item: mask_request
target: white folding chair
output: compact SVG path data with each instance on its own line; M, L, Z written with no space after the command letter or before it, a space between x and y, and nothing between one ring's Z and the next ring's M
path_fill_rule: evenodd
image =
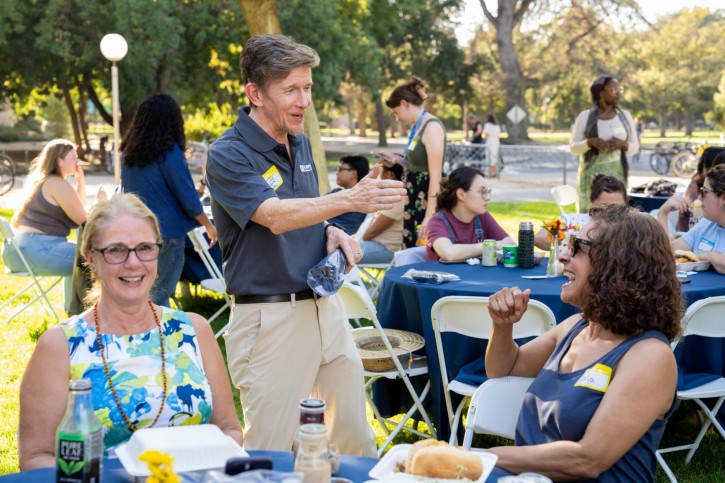
M367 214L365 218L354 235L353 237L358 243L362 242L364 234L372 223L374 219L375 215L372 213Z
M534 379L529 377L508 376L499 378L488 379L475 391L469 406L463 443L463 448L467 450L471 449L473 434L490 434L511 439L515 439L515 432L524 397L529 386Z
M564 206L575 205L575 213L579 213L579 201L577 189L570 185L562 185L551 188L551 193L554 200L557 204L563 216L566 212Z
M397 251L394 255L394 266L398 267L410 264L425 262L427 261L426 251L426 247L422 246L417 246Z
M452 332L480 339L489 339L493 322L488 312L488 297L460 296L449 296L438 299L431 309L431 316L435 337L447 413L451 429L450 445L457 444L457 430L463 408L465 404L475 392L478 387L455 379L449 380L441 334L445 332ZM530 299L527 310L520 321L513 325L513 335L514 339L539 336L556 325L556 320L552 311L544 304L538 301ZM451 392L455 392L463 397L457 408L453 409L451 398Z
M671 481L676 482L676 478L663 458L662 454L676 451L689 450L684 462L688 465L710 426L714 426L718 433L725 439L725 430L717 419L717 415L725 399L725 376L715 380L690 389L677 391L677 399L682 400L691 400L702 410L705 417L704 423L694 442L690 444L667 448L659 449L656 453L657 460ZM683 329L681 337L672 344L673 351L680 339L690 335L696 335L706 337L721 338L725 337L725 324L723 324L723 314L725 314L725 296L717 296L697 301L688 308L683 319ZM708 398L718 398L711 410L702 400Z
M375 307L367 292L359 286L346 282L338 292L344 303L348 318L363 318L371 320L381 339L391 356L396 368L384 371L364 371L365 378L369 378L366 383L366 398L377 420L388 435L386 441L378 448L378 457L402 429L422 437L436 439L436 433L427 412L423 406L423 402L430 391L430 379L419 395L410 381L411 377L428 375L427 357L416 357L411 365L405 368L378 320ZM414 403L401 420L397 422L382 417L368 390L374 382L381 378L394 380L399 379L403 381ZM412 417L418 412L430 429L432 436L405 425ZM387 424L395 426L392 431L388 431Z
M210 247L206 239L203 234L203 228L196 228L189 231L188 235L192 243L195 250L199 255L211 278L201 280L201 286L206 289L223 295L225 300L225 304L208 319L210 323L223 313L227 308L231 308L232 302L231 298L226 292L226 285L222 274L220 270L209 251ZM229 324L228 323L216 333L214 337L219 338L224 332Z
M23 264L25 271L19 272L14 272L5 267L5 274L29 278L29 283L22 289L0 306L0 311L11 304L29 290L33 291L35 296L30 300L17 309L6 319L6 323L10 322L17 316L36 302L40 301L45 311L54 317L58 322L59 318L53 306L46 295L64 278L60 276L39 276L34 273L14 238L14 233L8 221L4 218L0 218L0 238L6 241L15 250ZM50 280L49 285L44 289L40 281L45 279Z

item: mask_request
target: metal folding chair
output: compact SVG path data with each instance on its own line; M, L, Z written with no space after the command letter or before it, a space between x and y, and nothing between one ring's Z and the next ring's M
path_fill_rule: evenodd
M17 309L5 320L7 324L17 316L36 302L40 301L44 309L59 322L59 317L47 296L48 293L64 278L60 276L39 276L34 273L18 245L15 240L15 235L8 221L4 218L0 218L0 238L8 242L18 254L25 268L25 271L19 272L14 272L5 267L6 274L15 276L26 277L31 281L26 286L12 297L3 303L0 307L0 311L12 303L28 291L32 290L35 296L30 300ZM43 279L50 279L50 284L45 288L40 284Z
M442 332L452 332L480 339L489 339L493 323L488 312L488 297L458 296L447 296L436 301L431 310L431 316L436 343L446 407L451 430L450 444L457 444L457 431L462 411L466 403L479 387L457 380L459 373L450 378L446 364L442 336ZM551 309L541 302L531 299L521 320L513 325L513 338L517 339L541 335L556 325L556 319ZM454 412L451 398L451 392L464 396Z
M473 434L490 434L511 439L515 439L515 432L525 393L534 379L529 377L507 376L506 377L489 379L482 384L475 392L471 399L467 415L466 426L463 444L464 449L471 449Z
M404 367L384 330L378 320L375 307L366 290L347 282L339 290L338 294L343 300L348 318L367 319L371 320L387 350L391 355L395 368L384 371L373 371L365 370L364 375L368 379L366 383L366 398L376 418L388 436L385 441L378 449L378 457L402 429L422 437L436 439L436 433L433 425L423 405L424 401L430 390L430 381L428 380L422 392L418 394L410 381L411 377L428 375L427 357L417 357L409 367ZM414 402L413 406L409 409L399 423L382 417L369 392L370 386L379 378L384 378L393 380L398 379L402 380ZM432 435L421 432L405 424L418 412L431 431ZM388 431L387 424L395 426L392 431Z
M563 216L565 213L564 206L575 205L575 213L579 213L579 202L577 189L572 186L568 185L562 185L551 188L551 193L554 200L557 204Z
M231 308L232 302L231 298L226 292L226 286L223 275L209 252L209 245L203 234L203 228L196 228L189 231L188 235L193 245L195 250L199 255L204 265L211 277L200 282L201 286L206 289L223 295L225 300L224 305L219 309L208 319L210 323L223 313L227 308ZM224 332L229 324L228 323L216 333L214 337L219 338Z
M678 451L689 450L685 459L686 465L690 462L706 433L712 425L724 440L725 438L725 430L717 419L718 412L725 401L725 376L690 389L677 391L677 399L682 400L689 400L694 402L702 411L704 415L704 423L694 442L681 446L659 449L656 453L657 460L671 481L676 482L678 481L661 454ZM691 335L706 337L721 338L725 337L725 324L721 323L725 310L725 296L717 296L697 301L688 308L682 321L683 329L681 338L672 343L673 350L684 337ZM701 400L707 398L717 398L712 409Z

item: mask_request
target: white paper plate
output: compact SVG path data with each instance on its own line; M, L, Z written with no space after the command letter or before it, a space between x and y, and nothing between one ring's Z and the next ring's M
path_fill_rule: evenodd
M423 479L419 476L396 472L394 470L399 462L407 459L409 448L413 445L407 444L400 444L392 447L386 454L369 472L370 477L382 483L389 483L430 482L434 481L439 482L461 482L461 480L442 479L438 478L434 479ZM492 453L477 451L471 452L480 457L483 464L483 474L473 483L480 483L485 482L495 466L498 456Z
M712 263L708 261L700 261L698 262L676 263L676 270L681 271L705 271L709 269Z
M173 467L176 473L208 469L223 468L228 458L249 456L238 443L221 431L216 425L207 424L201 425L156 428L140 429L133 434L127 443L116 448L115 451L125 470L132 476L151 476L146 462L139 461L138 456L146 450L157 450L168 454L174 458Z

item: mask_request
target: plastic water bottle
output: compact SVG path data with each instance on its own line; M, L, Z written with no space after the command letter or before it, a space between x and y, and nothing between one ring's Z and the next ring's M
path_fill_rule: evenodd
M523 268L532 268L534 265L534 239L533 222L528 221L520 222L518 238L518 267Z
M70 381L68 404L66 412L58 428L56 436L56 483L101 483L102 465L104 449L104 431L92 407L91 384L90 379L74 379Z
M328 449L327 430L325 426L321 424L303 424L299 429L297 436L297 443L298 451L295 457L294 468L294 472L300 472L304 474L304 483L329 483L331 479L331 475L332 469Z

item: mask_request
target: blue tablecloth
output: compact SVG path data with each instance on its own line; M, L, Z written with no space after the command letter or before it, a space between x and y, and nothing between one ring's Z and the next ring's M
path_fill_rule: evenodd
M356 483L361 483L369 480L368 472L379 460L374 458L341 455L341 465L337 476L348 478ZM4 483L44 483L55 481L55 468L53 467L0 476L0 480ZM106 459L104 463L102 479L103 483L129 483L134 482L134 478L125 471L118 459ZM269 456L273 458L275 471L292 471L293 467L292 452L270 451L248 451L251 456Z
M629 204L641 211L648 213L655 209L659 209L669 198L669 196L648 196L641 193L628 193Z
M531 298L545 303L554 313L559 322L576 313L578 309L560 301L560 288L566 279L562 277L534 280L522 279L521 275L540 275L545 273L546 258L541 265L530 269L472 266L461 264L450 265L432 262L409 265L389 270L384 278L377 306L379 319L383 327L412 331L424 335L431 382L432 418L440 439L448 439L450 432L447 419L443 392L431 318L431 308L436 301L444 296L459 295L489 296L504 287L517 286L522 289L531 288ZM706 339L699 337L689 337L677 349L678 363L689 371L725 375L725 341ZM444 333L443 341L449 378L452 379L462 366L478 360L482 369L486 344L482 341L455 334ZM725 294L725 276L709 271L690 276L691 283L682 286L687 305L703 298ZM377 405L385 414L396 414L402 406L409 407L412 402L408 400L402 384L396 381L380 381L375 383L373 393ZM421 270L445 271L460 276L462 280L436 285L415 283L401 276L411 268Z

